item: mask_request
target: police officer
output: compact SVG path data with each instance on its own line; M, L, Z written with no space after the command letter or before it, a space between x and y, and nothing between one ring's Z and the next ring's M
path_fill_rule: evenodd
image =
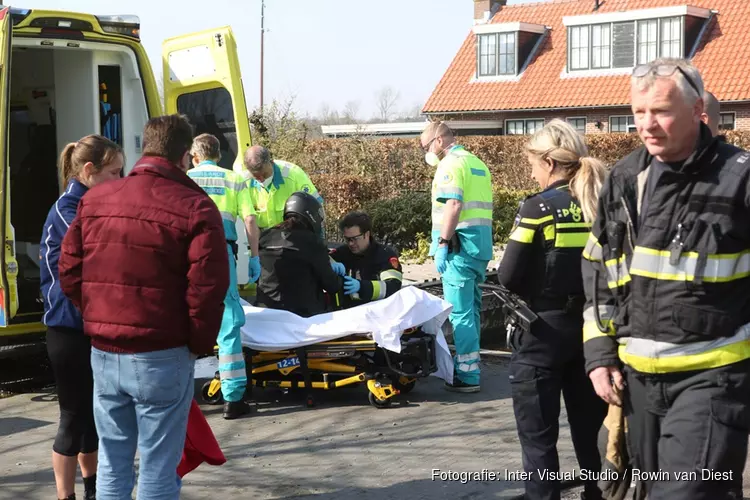
M559 472L559 463L556 446L559 431L560 395L564 397L574 447L581 469L599 472L601 466L597 437L608 407L598 399L584 371L583 347L581 338L583 305L585 300L580 266L581 256L596 209L596 196L605 174L604 164L588 156L584 139L566 122L553 120L529 139L526 150L532 177L543 190L525 199L520 206L498 273L499 282L525 300L539 318L532 323L530 331L517 334L511 341L512 353L509 371L513 404L525 471L533 473L525 483L526 499L560 499L560 481L543 479L537 471ZM588 500L602 498L595 479L585 483L584 498Z
M456 142L452 131L444 123L433 122L426 127L420 138L420 143L425 155L425 160L429 165L437 168L432 187L432 240L429 255L434 257L438 273L441 275L445 300L452 304L453 308L450 318L453 327L456 352L454 360L454 381L446 384L446 389L457 392L478 392L480 388L480 349L479 340L480 330L481 292L479 285L485 281L487 266L493 255L492 236L492 192L490 172L483 162Z
M632 75L631 100L636 128L644 145L614 166L601 191L597 215L584 255L583 268L587 302L584 314L584 347L586 367L598 395L611 404L623 404L636 468L649 475L644 482L649 500L685 498L693 500L729 498L746 458L750 420L750 180L750 153L716 139L702 121L704 85L699 71L686 60L664 58L635 68ZM674 480L678 473L686 473L685 480Z
M282 222L285 203L291 194L299 191L307 193L315 197L321 205L323 201L316 188L302 168L289 162L272 159L271 153L267 148L260 146L251 146L244 155L244 165L251 177L249 185L251 198L257 213L258 225L261 230L272 227Z
M245 324L245 316L240 301L237 281L236 260L238 252L236 222L237 216L244 222L252 255L249 261L249 274L250 282L256 281L260 274L260 264L258 256L258 245L259 231L248 187L241 175L216 165L221 157L219 140L215 136L208 134L201 134L194 139L191 151L193 168L188 171L187 175L207 192L209 196L217 205L223 219L228 251L230 255L229 262L230 285L224 301L225 309L220 331L217 340L219 351L219 372L221 379L221 389L224 400L223 417L227 419L234 419L249 412L250 408L244 400L247 378L242 348L240 328Z
M283 211L283 222L263 232L259 242L261 277L258 285L257 306L290 311L302 317L309 317L325 312L327 308L324 290L331 294L337 293L342 287L342 277L334 270L339 268L331 263L328 250L321 237L324 220L323 208L317 198L307 192L295 192L287 199Z
M363 212L355 211L344 216L339 223L339 228L347 244L335 247L331 254L333 259L344 265L347 274L344 279L344 307L352 306L388 297L400 290L402 283L402 269L396 252L390 247L382 244L375 240L371 232L372 224L369 215Z

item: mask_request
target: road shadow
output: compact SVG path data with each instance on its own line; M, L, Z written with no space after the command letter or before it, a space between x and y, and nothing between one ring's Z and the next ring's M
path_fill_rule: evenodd
M47 426L52 424L49 422L30 418L13 416L15 417L0 417L0 437L8 436Z

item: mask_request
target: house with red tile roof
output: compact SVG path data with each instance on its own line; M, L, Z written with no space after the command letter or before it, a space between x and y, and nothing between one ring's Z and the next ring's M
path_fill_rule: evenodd
M553 118L565 119L584 133L628 132L634 130L630 101L630 77L634 66L661 57L682 57L690 59L701 72L706 89L716 96L721 106L721 129L750 129L750 0L549 0L533 3L506 5L506 0L475 0L475 18L469 34L422 110L425 115L446 120L491 120L498 124L497 134L531 134Z

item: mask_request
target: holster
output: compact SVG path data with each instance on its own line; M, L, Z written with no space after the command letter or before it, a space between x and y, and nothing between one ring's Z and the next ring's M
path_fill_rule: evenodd
M226 240L227 244L231 247L235 260L239 259L238 258L239 246L237 242L236 241Z

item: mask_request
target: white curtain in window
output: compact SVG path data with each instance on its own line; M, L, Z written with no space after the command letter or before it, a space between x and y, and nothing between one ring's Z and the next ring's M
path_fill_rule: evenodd
M639 21L638 26L638 60L639 64L644 64L656 59L657 57L657 29L658 25L656 20L649 20L647 21Z
M661 57L673 57L677 58L681 57L680 49L681 33L681 24L679 17L664 19L663 18L661 26Z
M610 33L611 25L607 24L608 25L598 25L592 26L592 68L608 68L610 65Z

